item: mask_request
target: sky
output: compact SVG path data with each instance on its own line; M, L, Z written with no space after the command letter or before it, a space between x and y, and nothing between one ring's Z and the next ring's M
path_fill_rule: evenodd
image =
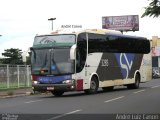
M83 29L102 29L102 16L110 16L133 15L139 15L139 31L133 32L128 32L123 34L130 34L128 35L141 36L150 39L154 36L160 36L160 18L156 18L148 17L141 18L141 16L145 11L144 7L148 6L149 2L148 0L90 0L0 0L0 36L0 52L0 57L2 57L1 53L3 53L5 49L15 48L19 48L23 51L27 51L29 47L31 47L33 43L34 38L36 34L47 34L51 33L51 21L48 21L49 18L57 18L53 22L53 30L73 31L77 31ZM79 25L83 27L78 29L72 28L62 28L62 25Z

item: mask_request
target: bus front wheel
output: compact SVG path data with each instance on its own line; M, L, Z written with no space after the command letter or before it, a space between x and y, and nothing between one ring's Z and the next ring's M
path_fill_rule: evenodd
M88 94L92 94L97 93L98 87L98 81L96 77L94 76L93 76L90 83L90 89L85 90L85 93Z

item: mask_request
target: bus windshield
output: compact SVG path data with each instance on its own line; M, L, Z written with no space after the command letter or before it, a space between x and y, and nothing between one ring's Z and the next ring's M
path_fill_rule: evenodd
M32 54L31 59L32 70L32 74L49 75L56 75L69 74L74 73L74 61L70 60L70 49L73 44L75 44L75 35L59 35L53 36L55 35L51 35L47 36L36 36L34 42L33 46L31 49Z
M64 48L62 49L32 49L32 55L31 59L32 69L32 74L36 74L49 75L54 75L69 74L74 73L74 65L73 61L70 60L70 48Z

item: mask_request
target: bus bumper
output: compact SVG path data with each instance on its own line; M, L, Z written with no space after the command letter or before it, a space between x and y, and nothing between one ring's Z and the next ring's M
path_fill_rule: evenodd
M65 91L63 92L68 91L73 91L77 88L75 88L75 84L32 84L33 91L45 92L48 91Z

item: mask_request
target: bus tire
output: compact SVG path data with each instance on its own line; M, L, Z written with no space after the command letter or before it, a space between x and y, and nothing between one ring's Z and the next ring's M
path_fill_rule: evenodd
M106 91L104 92L108 91L112 91L114 87L115 86L110 86L108 87L102 87L103 91Z
M51 92L53 95L58 97L63 95L64 91L51 91Z
M83 91L87 94L92 94L97 93L98 87L99 87L98 82L98 80L94 75L91 80L90 87L91 88Z
M136 83L127 85L127 88L130 89L138 89L139 88L140 80L140 74L136 74L135 81L135 82Z

